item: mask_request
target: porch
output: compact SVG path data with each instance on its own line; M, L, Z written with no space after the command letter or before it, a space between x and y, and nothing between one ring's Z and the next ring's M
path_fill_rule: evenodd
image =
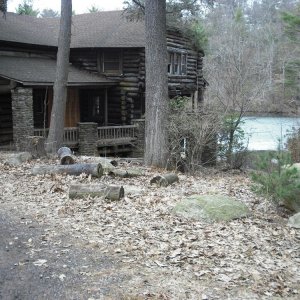
M96 151L101 155L105 155L109 154L114 155L124 153L129 153L134 150L137 140L138 135L137 130L137 125L131 125L109 126L98 127L96 123L79 123L77 127L68 127L64 128L64 145L76 151L80 150L81 154L95 154ZM41 136L47 138L49 132L49 128L34 128L34 136Z

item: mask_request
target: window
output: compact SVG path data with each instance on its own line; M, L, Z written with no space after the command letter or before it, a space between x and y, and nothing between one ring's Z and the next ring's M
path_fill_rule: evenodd
M107 51L102 53L102 66L101 70L103 73L114 74L121 74L121 52L119 51Z
M170 52L172 51L168 52L168 74L171 75L186 75L187 65L187 57L186 53L174 52Z

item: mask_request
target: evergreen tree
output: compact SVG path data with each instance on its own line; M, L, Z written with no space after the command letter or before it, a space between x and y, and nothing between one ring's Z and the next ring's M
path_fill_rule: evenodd
M293 12L282 12L282 19L284 22L285 28L285 32L288 38L287 44L290 44L289 50L291 54L289 59L286 64L284 81L285 79L285 91L286 95L296 99L296 100L300 100L300 80L299 82L300 74L300 61L299 57L300 53L300 3Z
M19 4L17 10L16 8L16 13L20 15L28 15L37 17L39 13L39 10L35 10L33 7L33 0L23 0L23 3Z
M98 12L100 11L98 7L94 5L93 5L89 8L88 9L89 13L93 13Z
M49 8L47 9L43 9L43 10L40 15L43 18L48 18L59 17L60 15L58 11L54 11L54 10Z
M7 7L7 0L0 0L0 10L3 14L4 19L6 17Z

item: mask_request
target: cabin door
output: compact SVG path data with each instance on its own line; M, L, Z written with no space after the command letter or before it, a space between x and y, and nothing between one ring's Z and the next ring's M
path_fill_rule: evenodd
M99 126L105 126L107 123L107 101L106 92L105 88L100 90L81 90L80 95L80 102L81 122L93 122L98 123Z

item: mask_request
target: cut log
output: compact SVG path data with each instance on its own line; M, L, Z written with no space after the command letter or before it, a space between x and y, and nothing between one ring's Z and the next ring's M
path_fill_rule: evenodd
M109 175L114 176L125 178L135 177L142 176L144 175L143 171L139 169L129 169L125 170L117 169L113 169L108 172Z
M101 164L97 164L84 164L62 165L40 165L33 167L32 172L33 175L54 174L64 174L73 175L77 176L83 173L90 175L94 177L101 177L103 174L103 169Z
M161 187L161 186L165 187L175 182L179 182L179 179L177 175L178 174L170 173L169 174L161 175L156 176L150 180L150 184L156 184Z
M45 137L37 136L26 136L26 151L30 153L31 154L33 158L37 158L44 157L46 156L45 145Z
M70 148L66 147L62 147L58 149L57 153L59 157L61 166L62 165L70 165L75 163L75 159L72 152Z
M116 160L103 157L97 157L81 156L80 158L86 161L90 161L96 163L101 163L104 173L108 172L113 169L118 165L118 162Z
M79 198L83 198L88 196L93 198L96 197L103 197L110 200L119 200L124 197L124 190L123 186L118 186L96 185L81 184L77 185L71 185L69 191L69 198L72 199Z

